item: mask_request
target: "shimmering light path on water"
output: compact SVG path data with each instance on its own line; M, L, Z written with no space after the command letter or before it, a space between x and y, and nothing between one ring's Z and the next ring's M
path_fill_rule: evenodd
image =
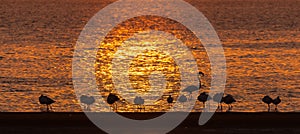
M40 111L38 100L39 94L45 94L57 101L53 106L54 111L81 111L72 86L71 67L74 48L80 32L87 22L97 11L113 1L101 1L97 0L83 1L79 0L67 1L50 0L46 1L33 0L29 1L5 0L0 2L0 73L0 111ZM261 98L267 94L274 98L279 94L283 101L279 106L279 111L300 111L300 83L300 55L299 51L300 41L300 11L299 7L300 2L295 0L281 1L274 2L270 0L252 2L254 1L206 0L202 1L192 0L187 0L204 14L214 26L224 46L227 62L227 72L228 76L225 93L234 95L237 101L232 111L251 111L255 112L267 110L267 106L261 102ZM200 91L208 91L210 79L209 63L204 49L192 47L199 42L183 27L173 21L156 17L146 17L133 19L120 25L112 32L108 42L123 40L135 30L140 31L147 29L158 29L171 32L186 43L196 58L200 70L207 74L203 79L207 86ZM173 63L170 58L161 53L150 51L145 55L141 55L135 59L136 64L132 64L132 80L137 88L148 86L142 84L143 77L138 80L135 76L141 74L147 74L147 70L142 72L140 66L157 63L161 66L169 66L163 63ZM168 105L162 102L163 106L158 105L146 106L149 111L163 111L168 109ZM195 111L201 111L202 105L197 102ZM176 67L172 66L165 71L174 71L176 76ZM119 110L129 111L134 110L130 107L124 107ZM105 86L110 88L111 82L103 80ZM170 82L170 87L176 85L176 77L174 77L173 85ZM111 90L102 90L104 96ZM102 50L110 53L116 50ZM160 62L152 62L153 58ZM106 74L106 70L98 73ZM109 111L108 108L102 111Z

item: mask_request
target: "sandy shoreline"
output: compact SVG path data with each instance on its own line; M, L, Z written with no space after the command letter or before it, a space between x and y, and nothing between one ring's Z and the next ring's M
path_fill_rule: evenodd
M191 113L186 120L181 123L178 127L169 133L213 133L211 134L220 133L240 133L244 134L253 133L291 133L300 133L300 113L216 113L213 117L208 123L203 126L198 126L197 124L200 113ZM57 134L62 133L66 134L97 133L105 133L99 129L91 122L88 119L83 113L0 113L0 129L2 134L6 134L21 133L25 134L30 133ZM164 113L119 113L122 115L130 118L139 119L143 117L150 118L158 116ZM101 115L110 116L112 113L96 113ZM181 114L179 113L172 113L175 114Z

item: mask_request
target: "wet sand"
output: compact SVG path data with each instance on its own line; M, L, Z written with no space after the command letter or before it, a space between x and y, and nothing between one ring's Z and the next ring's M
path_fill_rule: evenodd
M274 134L286 133L295 134L300 132L300 113L216 113L213 117L208 123L203 126L199 126L197 125L200 113L191 113L178 127L169 133L208 133L213 134L226 133L249 134L255 133ZM37 133L50 134L83 134L90 133L94 134L97 133L101 134L105 132L96 127L93 123L89 121L85 114L80 112L78 113L0 113L0 126L1 134L15 134L19 133L26 134L33 134ZM120 114L130 118L140 119L145 118L150 118L158 116L164 113L122 113ZM96 113L99 114L109 116L112 114L110 113ZM179 113L172 113L175 114L181 114Z

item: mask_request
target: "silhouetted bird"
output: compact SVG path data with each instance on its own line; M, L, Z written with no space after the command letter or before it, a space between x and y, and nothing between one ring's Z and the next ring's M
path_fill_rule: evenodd
M198 101L199 101L203 103L203 110L205 107L205 102L211 99L211 98L206 92L203 92L197 97Z
M203 72L200 72L198 73L199 77L199 88L203 87L202 86L202 84L201 77L203 77L205 74Z
M206 75L202 72L197 73L200 75L198 76L202 76Z
M229 94L227 95L223 98L224 103L228 105L228 111L232 110L232 106L233 108L232 103L236 102L236 101L233 97L233 96Z
M178 99L179 102L183 103L187 101L187 97L185 95L181 95Z
M55 102L55 101L48 97L43 95L42 94L39 98L40 105L41 104L46 105L47 106L47 110L45 111L50 112L50 110L52 110L51 104Z
M167 97L167 102L171 105L173 102L173 98L170 94L168 98Z
M221 112L222 110L222 103L224 102L223 97L224 94L222 93L216 93L213 97L213 101L217 102L218 104L218 105L217 109L221 108Z
M187 101L187 97L185 95L181 95L178 99L179 102L182 103L188 102ZM181 107L182 108L184 108L184 104L182 104Z
M186 92L188 92L190 95L189 99L190 97L191 99L191 96L192 92L200 90L199 89L199 88L193 85L191 86L189 86L181 91Z
M82 95L80 98L81 103L83 103L87 105L85 108L87 110L92 110L90 109L90 105L92 105L95 101L94 97L92 96L90 96Z
M144 99L142 97L136 96L134 100L134 102L137 106L138 104L138 109L140 109L140 112L143 108L145 111L145 108L141 106L144 104Z
M273 100L273 104L275 104L275 111L278 112L278 108L277 107L280 102L281 104L281 100L279 96Z
M262 100L264 103L268 104L268 112L270 112L270 105L273 101L273 99L269 96L267 95L263 97Z
M120 100L119 97L114 94L110 93L107 98L107 103L111 105L112 105L113 108L117 111L117 105L118 104L114 103ZM113 106L114 104L115 106L114 108Z

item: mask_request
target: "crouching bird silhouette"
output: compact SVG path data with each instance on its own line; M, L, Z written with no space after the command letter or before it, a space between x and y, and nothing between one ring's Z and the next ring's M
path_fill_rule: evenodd
M46 96L42 95L39 97L39 100L40 104L45 105L46 105L47 109L46 107L46 112L52 112L52 109L51 104L55 102L54 100Z

